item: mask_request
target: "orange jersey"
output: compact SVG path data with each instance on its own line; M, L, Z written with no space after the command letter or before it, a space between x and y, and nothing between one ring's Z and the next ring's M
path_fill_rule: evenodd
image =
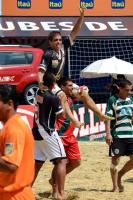
M31 130L28 126L21 118L18 114L15 114L6 122L3 128L0 133L0 150L1 158L8 162L17 166L17 170L13 173L11 173L0 171L0 192L12 192L23 189L24 187L28 186L32 183L34 176L34 142Z

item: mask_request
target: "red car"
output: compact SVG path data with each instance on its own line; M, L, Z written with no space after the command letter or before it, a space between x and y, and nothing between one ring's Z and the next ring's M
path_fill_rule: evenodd
M44 51L38 48L34 48L29 46L15 45L0 45L0 84L8 84L15 85L16 87L16 91L23 94L24 100L26 104L33 104L34 102L34 96L38 88L37 79L37 74L38 66L41 60Z

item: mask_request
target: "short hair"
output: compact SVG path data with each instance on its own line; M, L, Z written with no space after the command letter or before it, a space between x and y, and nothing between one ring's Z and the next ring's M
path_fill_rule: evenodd
M16 111L18 104L19 106L19 101L18 94L16 92L16 87L15 85L11 85L7 84L6 85L0 84L0 100L4 102L2 103L6 103L5 104L9 102L9 100L12 100L13 102L14 108Z
M124 74L117 74L117 79L123 80L127 79L126 78Z
M48 72L46 72L43 77L43 85L48 86L46 87L51 87L56 81L55 77L52 73Z
M129 80L125 79L121 80L119 80L117 84L119 87L123 88L127 86L128 85L129 86L133 85L132 84Z
M61 87L62 86L66 86L68 81L72 81L72 79L68 77L63 77L58 81L58 85Z
M125 88L127 85L130 86L133 84L128 80L126 79L122 79L124 80L115 81L115 83L113 83L111 87L113 94L118 94L119 92L119 88ZM117 79L116 78L116 80L117 80Z
M48 38L49 41L53 41L53 39L56 35L60 35L61 37L61 33L58 31L53 31L49 33Z

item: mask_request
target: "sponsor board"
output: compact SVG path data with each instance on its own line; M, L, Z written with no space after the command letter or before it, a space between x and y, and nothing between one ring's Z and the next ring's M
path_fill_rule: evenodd
M1 17L0 20L0 36L3 37L16 37L16 35L20 37L27 37L31 36L36 37L34 36L44 37L48 35L50 31L60 31L63 37L64 36L69 35L72 30L77 19L77 17L71 17L67 18L67 17L62 18L58 17L53 18L47 17L34 17L36 18L30 17ZM124 36L133 36L133 28L132 30L133 17L112 17L114 18L108 17L90 17L92 18L87 17L84 21L83 25L80 32L78 36L92 37L99 36L106 36L104 37L113 36Z
M80 120L84 125L81 129L75 128L75 129L73 133L79 140L91 140L89 141L100 139L104 137L105 135L105 123L100 121L99 120L97 116L91 110L86 108L82 105L75 105L74 115L76 119ZM34 111L34 106L30 105L20 105L17 110L18 113L21 114L22 118L29 126L31 129L33 126L33 121ZM104 113L106 108L106 104L97 104L97 105L102 112ZM2 128L2 124L0 124L0 128Z
M79 16L79 7L81 7L85 8L85 16L132 16L133 12L133 4L132 0L80 0L38 0L40 1L34 0L2 0L1 8L3 17L4 16Z

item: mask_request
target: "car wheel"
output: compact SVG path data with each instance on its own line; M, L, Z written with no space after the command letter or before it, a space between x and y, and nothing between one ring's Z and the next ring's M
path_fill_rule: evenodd
M24 100L26 104L31 104L31 105L35 103L35 95L38 89L38 84L32 84L27 87L25 89L23 95L24 93Z

